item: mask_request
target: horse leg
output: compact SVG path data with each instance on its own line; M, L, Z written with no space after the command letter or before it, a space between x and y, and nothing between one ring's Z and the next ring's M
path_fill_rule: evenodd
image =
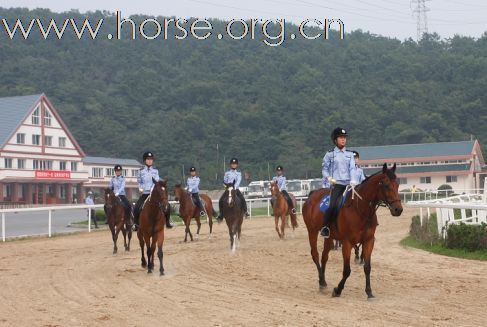
M113 247L113 254L116 254L117 253L116 238L115 228L117 227L110 225L109 227L112 235Z
M371 289L370 283L371 261L371 255L373 250L374 244L374 238L372 238L362 244L362 255L365 259L364 267L364 271L366 278L366 286L365 291L368 297L368 299L374 298L374 296Z
M281 221L281 235L283 240L285 237L285 227L287 226L289 227L288 223L289 217L285 214L283 214Z
M280 239L282 239L281 232L280 234L279 227L279 217L275 211L274 215L275 213L275 226L276 232L277 232Z
M127 251L130 251L130 244L132 236L132 229L130 225L128 225L128 227L126 228L128 228L127 232L128 236Z
M321 259L321 271L323 278L324 283L324 287L326 287L326 268L327 262L329 258L329 253L330 251L333 247L333 239L331 238L327 238L325 239L324 240L324 244Z
M360 245L357 244L353 246L354 250L355 258L354 256L354 261L355 263L359 263L359 249Z
M201 223L199 213L196 218L195 216L195 218L197 225L196 239L199 239L199 235L201 226Z
M340 282L337 287L334 288L332 295L334 297L339 297L344 287L345 283L351 272L350 263L351 250L352 246L350 242L348 240L344 240L342 243L343 268L343 272L341 281Z
M139 228L137 235L139 240L139 244L141 249L141 265L144 269L147 265L146 259L145 257L144 250L145 242L142 233Z
M315 263L319 276L319 283L320 289L326 287L326 284L323 271L320 265L319 258L319 256L317 246L318 232L313 231L309 231L309 241L311 250L311 254L313 262Z
M164 240L164 231L160 231L157 237L158 256L160 264L160 276L164 275L163 260L163 252L162 248Z
M153 247L155 247L155 242L153 237L152 240L152 245L151 242L151 237L147 235L147 236L144 237L145 239L147 249L148 265L148 273L152 273L152 272L154 265L154 251Z
M121 231L124 239L124 246L126 252L127 250L127 234L126 236L127 232L126 229L123 223L122 223L121 227Z
M209 237L209 239L212 233L213 222L212 218L213 220L212 208L206 209L207 213L207 216L209 227L210 232Z

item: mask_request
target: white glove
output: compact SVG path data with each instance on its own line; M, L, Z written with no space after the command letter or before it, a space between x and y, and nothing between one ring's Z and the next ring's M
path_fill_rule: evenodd
M142 193L143 193L144 189L143 188L139 188L139 192Z
M118 198L119 194L120 193L115 193L115 197L116 195Z
M329 183L333 185L337 184L336 183L336 180L334 179L330 176L328 178Z

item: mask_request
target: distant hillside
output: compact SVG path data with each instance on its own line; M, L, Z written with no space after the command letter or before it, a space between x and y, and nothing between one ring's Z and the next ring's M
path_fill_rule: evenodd
M240 160L242 170L249 172L253 179L267 178L269 164L271 175L276 164L283 164L290 178L320 176L322 156L331 147L329 136L332 127L341 126L350 130L349 146L356 146L459 140L466 140L473 134L482 141L485 151L487 142L487 34L477 40L460 36L444 42L432 34L418 44L411 40L404 42L357 31L347 34L345 41L332 34L330 40L290 40L278 47L271 48L255 40L175 40L153 41L109 40L105 37L95 40L78 40L71 36L61 40L35 38L26 41L20 38L8 39L2 25L0 36L0 96L23 95L44 92L51 100L86 153L95 156L115 156L140 159L142 153L148 148L156 153L156 163L162 174L174 181L181 179L182 168L193 164L199 167L204 183L216 183L215 178L223 169L222 160L236 155ZM13 23L16 18L56 19L61 22L68 16L81 20L85 17L76 12L57 14L46 10L0 9L0 17ZM115 26L114 17L107 13L97 12L88 15L94 20L103 17L107 23L102 27ZM222 27L223 22L214 20L214 25Z

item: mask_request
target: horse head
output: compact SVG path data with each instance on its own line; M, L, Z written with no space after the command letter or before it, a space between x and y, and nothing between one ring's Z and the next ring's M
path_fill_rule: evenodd
M105 204L108 210L109 209L110 209L116 204L117 198L114 193L113 190L113 188L106 188L104 194L105 192L104 198L105 196Z
M176 201L180 201L183 197L183 195L185 191L181 184L176 184L174 187L174 193L175 199Z
M167 186L167 181L165 180L161 180L157 181L153 178L152 177L153 184L154 182L151 192L150 196L151 200L155 201L159 203L163 206L165 207L169 204Z
M275 181L271 181L269 185L269 187L272 197L277 197L279 194L279 188L276 182Z
M398 190L399 186L395 173L396 167L395 162L391 169L388 169L387 165L388 164L384 163L381 173L377 175L378 177L378 185L377 198L378 202L382 202L386 204L390 211L393 216L400 216L403 210Z
M233 182L229 183L224 183L225 187L228 192L228 205L232 208L235 203L236 196L235 183L235 179Z

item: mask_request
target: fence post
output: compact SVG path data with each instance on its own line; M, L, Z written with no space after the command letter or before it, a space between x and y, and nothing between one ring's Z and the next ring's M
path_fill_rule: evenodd
M3 211L2 216L2 239L4 243L6 241L5 234L6 234L5 231L5 214Z
M267 198L267 216L270 216L270 198Z
M303 200L303 198L300 198L300 213L302 214Z
M421 227L423 224L423 209L424 208L420 207L420 219Z
M249 201L249 218L252 218L252 201Z
M51 234L52 218L52 210L48 210L48 237L51 237L52 233Z
M91 208L88 208L88 232L91 232ZM96 220L96 217L95 218Z

